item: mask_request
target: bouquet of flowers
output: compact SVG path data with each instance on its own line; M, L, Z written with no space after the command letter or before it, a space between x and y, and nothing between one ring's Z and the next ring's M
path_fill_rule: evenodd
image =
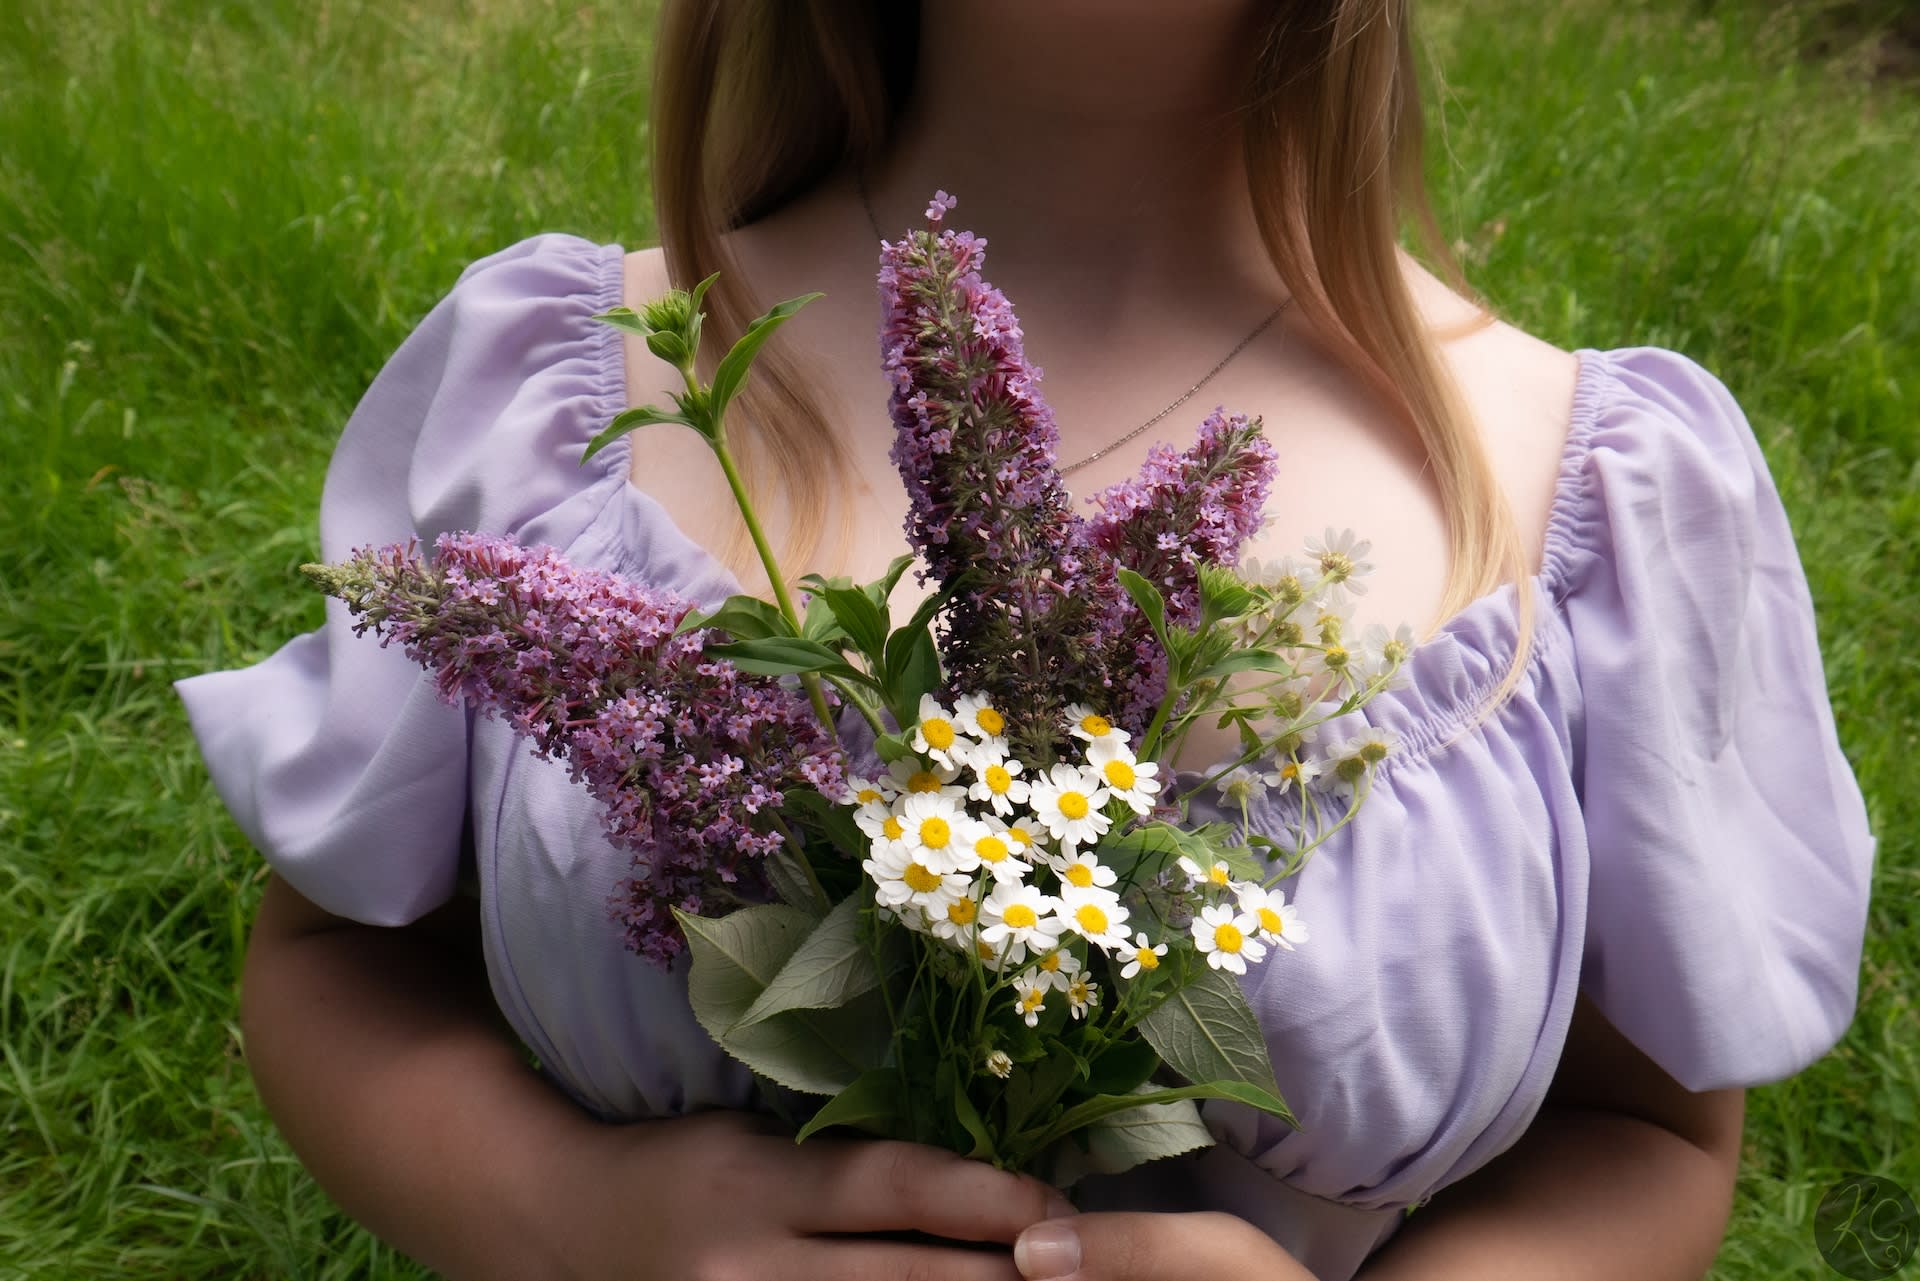
M912 551L872 584L808 574L795 601L740 481L723 424L758 349L811 295L782 303L754 322L704 383L694 371L707 285L601 315L682 371L686 391L618 416L588 451L642 425L673 424L699 432L715 450L770 578L774 600L737 595L714 609L490 535L446 534L426 558L411 546L360 549L345 565L307 568L358 620L434 672L442 695L502 717L601 801L608 835L634 862L611 911L632 950L657 965L688 964L688 999L707 1032L767 1083L803 1138L832 1126L930 1143L1067 1184L1211 1143L1195 1101L1224 1098L1292 1121L1240 977L1308 939L1299 911L1276 886L1360 807L1389 735L1326 743L1318 729L1394 684L1412 644L1406 628L1354 638L1345 600L1362 589L1367 545L1333 532L1265 573L1235 566L1260 521L1276 460L1255 419L1214 411L1184 452L1157 444L1139 475L1075 511L1055 464L1056 432L1010 304L981 278L985 241L943 225L953 201L938 195L925 227L883 247L881 332ZM1242 750L1181 792L1172 765L1191 729L1204 722L1235 730ZM1245 799L1264 786L1296 794L1299 816L1285 832L1252 831ZM1240 800L1241 822L1187 822L1188 801L1203 786ZM909 565L935 590L897 627L888 600Z

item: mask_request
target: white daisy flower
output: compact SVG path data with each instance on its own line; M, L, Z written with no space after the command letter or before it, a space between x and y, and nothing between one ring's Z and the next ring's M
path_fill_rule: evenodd
M1356 596L1365 594L1364 576L1373 571L1374 566L1363 559L1371 549L1370 541L1359 540L1352 529L1344 529L1337 533L1329 525L1321 537L1309 537L1306 541L1306 555L1318 568L1324 588L1328 591L1330 599L1342 599L1344 592Z
M1126 924L1129 914L1128 909L1122 905L1118 895L1107 889L1092 887L1082 888L1070 885L1063 888L1055 910L1059 919L1070 929L1104 951L1111 953L1127 946Z
M975 937L979 905L970 894L948 899L938 912L928 911L928 931L938 938L964 948L970 945Z
M1092 853L1083 852L1050 860L1050 865L1059 877L1063 887L1087 888L1092 887L1104 888L1113 885L1117 879L1117 874L1112 868L1097 862Z
M1270 563L1253 557L1246 559L1237 571L1243 578L1268 590L1285 605L1296 605L1308 597L1315 576L1304 563L1289 553Z
M888 764L889 776L901 795L931 793L963 801L966 794L966 787L955 782L961 772L958 766L930 765L912 758L903 758Z
M1344 750L1340 754L1357 756L1369 766L1377 766L1400 747L1400 738L1393 730L1380 726L1369 726L1347 740Z
M1107 718L1095 712L1090 705L1083 703L1073 703L1066 708L1064 714L1066 728L1072 736L1091 742L1110 737L1121 743L1128 743L1130 735L1112 724Z
M1036 954L1032 963L1032 970L1040 975L1042 979L1056 989L1064 991L1071 979L1081 971L1081 963L1072 953L1063 948L1055 947L1043 953Z
M845 779L846 792L842 803L864 808L875 804L886 805L897 795L898 790L891 778L872 778L856 775L848 775Z
M930 694L924 694L921 699L911 744L914 750L928 756L938 765L957 768L964 763L964 743L960 738L953 711L944 707Z
M998 823L990 817L986 821L971 820L963 837L979 864L989 871L996 881L1019 881L1031 871L1033 865L1015 854L1016 846L1004 823Z
M1232 906L1221 904L1205 908L1190 926L1197 949L1206 957L1210 967L1245 975L1248 961L1259 962L1266 956L1266 945L1254 937L1259 922L1249 913L1236 914Z
M1188 856L1181 855L1177 861L1178 868L1187 875L1191 886L1210 886L1218 888L1229 888L1232 883L1231 870L1225 861L1216 861L1211 866L1204 869Z
M1044 951L1052 948L1058 936L1065 928L1065 923L1053 915L1058 901L1041 893L1037 887L1020 883L1004 881L997 883L982 905L982 919L986 922L979 935L983 942L996 948L1009 939L1035 951Z
M1027 947L1016 939L1010 938L996 946L981 939L977 931L973 936L973 945L976 955L986 969L996 973L1009 966L1019 966L1025 962L1027 955Z
M1017 977L1014 981L1016 1012L1020 1014L1029 1027L1037 1026L1040 1016L1044 1012L1046 995L1051 986L1034 977L1028 972Z
M1168 945L1163 942L1157 945L1151 943L1147 934L1140 932L1123 952L1128 958L1121 971L1122 978L1132 979L1142 972L1157 969L1161 958L1166 954Z
M954 718L963 733L976 740L977 744L995 757L1004 757L1007 750L1005 732L1007 727L1004 715L991 704L986 694L967 694L958 699L955 708Z
M1110 827L1110 820L1102 811L1109 794L1090 773L1067 763L1056 763L1047 773L1037 776L1030 786L1029 800L1035 817L1060 844L1063 851L1070 852L1073 847L1096 842Z
M969 872L978 866L978 858L964 839L969 820L957 803L946 797L927 793L909 795L899 802L896 813L903 830L903 841L929 865L948 872Z
M1323 772L1324 766L1319 762L1310 758L1289 758L1278 760L1273 776L1276 781L1276 788L1283 795L1294 789L1302 791Z
M1371 623L1364 630L1362 644L1362 661L1356 673L1366 683L1385 677L1382 688L1389 690L1403 688L1411 683L1411 675L1408 663L1416 646L1413 631L1409 624L1401 623L1391 634L1383 624Z
M1084 974L1070 981L1065 989L1065 994L1069 1004L1070 1015L1076 1020L1081 1019L1087 1012L1089 1008L1098 1004L1099 996L1097 985L1091 982Z
M890 807L864 807L855 814L856 825L873 841L872 852L876 857L893 852L907 853L911 847L907 840L905 825Z
M1024 767L1020 761L1012 759L990 760L976 754L970 761L977 779L968 790L969 799L986 803L996 813L1004 816L1012 813L1013 805L1026 803L1029 796L1029 784L1019 777Z
M1043 848L1047 830L1029 815L1014 816L1004 821L992 815L986 815L984 820L988 825L1008 839L1016 857L1032 860L1038 857Z
M1297 908L1287 902L1283 891L1267 889L1251 882L1238 890L1238 905L1242 912L1252 917L1256 923L1258 937L1264 941L1292 950L1297 943L1307 942L1309 936L1304 922L1300 920Z
M905 918L908 905L941 913L953 898L969 895L972 881L967 876L946 870L940 863L923 861L926 851L895 849L863 861L862 866L875 883L875 899L880 905L898 910Z
M995 1050L988 1053L984 1061L984 1067L987 1072L1000 1079L1006 1079L1010 1077L1014 1065L1010 1056L1003 1051Z
M1151 810L1162 785L1158 778L1159 767L1156 763L1138 761L1125 743L1109 737L1093 740L1087 751L1087 763L1111 795L1125 801L1136 814L1144 815Z
M1274 775L1247 763L1236 764L1234 760L1220 761L1207 769L1206 776L1219 775L1213 785L1223 801L1231 805L1243 808L1259 798L1277 781Z

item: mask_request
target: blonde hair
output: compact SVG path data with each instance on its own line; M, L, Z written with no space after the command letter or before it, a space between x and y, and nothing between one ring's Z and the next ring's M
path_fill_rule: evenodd
M1397 411L1422 444L1434 472L1448 529L1451 569L1430 634L1469 603L1509 583L1516 587L1520 637L1510 666L1480 714L1492 714L1519 686L1531 650L1534 615L1530 560L1475 423L1412 297L1399 258L1400 218L1410 215L1422 243L1452 286L1480 308L1474 328L1493 319L1446 244L1427 198L1423 169L1423 119L1408 0L1276 0L1251 65L1244 117L1245 159L1258 227L1274 266L1328 352ZM708 298L710 361L762 309L726 251L723 234L781 208L847 161L871 165L909 92L918 49L918 6L895 0L665 0L658 29L652 113L653 187L659 231L671 279L680 286L722 271ZM844 463L844 449L793 363L769 346L741 403L753 431L743 436L743 469L758 493L767 474L786 477L787 543L803 554L817 549L828 521L822 479ZM735 565L747 560L745 535L722 555Z

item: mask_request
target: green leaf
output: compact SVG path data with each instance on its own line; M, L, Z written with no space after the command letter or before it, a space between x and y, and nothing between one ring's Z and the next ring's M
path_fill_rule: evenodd
M1217 679L1248 671L1261 671L1290 676L1295 670L1296 664L1274 651L1256 648L1234 650L1194 675L1194 681Z
M863 590L850 587L829 587L822 594L834 617L855 645L878 671L884 660L884 649L887 635L885 614Z
M795 1141L801 1142L824 1129L839 1125L884 1137L899 1137L906 1129L907 1107L900 1070L888 1065L867 1071L827 1102L796 1134Z
M936 1072L935 1090L936 1098L944 1097L952 1106L954 1118L963 1133L972 1140L972 1146L962 1154L971 1159L993 1160L996 1155L996 1145L966 1089L969 1071L958 1066L952 1058L942 1060Z
M878 986L880 978L859 931L861 896L856 893L836 904L797 948L751 1006L734 1025L735 1033L789 1010L837 1007Z
M705 295L721 273L716 271L698 283L691 292L689 301L690 311L697 320L701 313L701 305Z
M611 424L590 441L583 455L582 462L592 458L604 447L629 432L643 426L665 423L673 423L699 430L698 424L684 412L663 410L653 406L643 406L624 411L613 419Z
M677 635L701 628L711 628L724 632L736 641L759 640L774 636L793 636L792 627L778 608L768 602L749 595L735 595L728 598L711 612L690 610L676 629Z
M1017 1065L1008 1081L1004 1097L1006 1113L1006 1133L1016 1135L1032 1119L1043 1116L1077 1075L1078 1068L1075 1056L1063 1047L1056 1047L1046 1059L1034 1064Z
M1147 618L1155 636L1166 644L1165 604L1162 595L1154 585L1141 575L1131 569L1119 568L1116 574L1122 586Z
M820 594L816 593L809 596L800 634L805 638L837 649L836 642L847 637L845 629L840 625L832 610Z
M849 664L839 652L816 641L790 636L770 636L754 640L707 646L704 652L710 656L726 659L745 672L763 675L781 675L814 672L832 675L875 688L875 682Z
M889 764L899 760L917 759L917 755L909 745L907 739L901 734L889 733L876 736L874 745L875 751L882 761Z
M1193 1099L1154 1103L1108 1116L1060 1139L1043 1157L1046 1178L1057 1187L1066 1188L1088 1174L1117 1174L1147 1162L1172 1157L1212 1145L1215 1140L1203 1121Z
M762 864L769 882L784 904L808 913L809 917L817 917L828 905L815 894L813 886L798 865L799 857L790 848L780 848L765 858Z
M714 919L674 911L688 939L692 962L688 977L688 997L697 1020L724 1050L753 1070L795 1091L831 1095L844 1089L863 1072L882 1063L892 1035L877 991L834 1010L794 1010L735 1031L735 1027L815 925L808 913L783 905L758 905Z
M1137 1026L1167 1065L1190 1082L1235 1082L1276 1097L1279 1093L1264 1035L1235 976L1222 970L1199 967L1187 983L1168 994Z
M868 858L871 842L860 829L847 808L836 804L820 793L808 788L790 788L785 792L786 808L798 811L806 825L823 836L846 858L857 861Z
M887 698L903 715L903 723L916 719L921 698L937 686L941 676L938 652L930 632L922 628L915 636L913 643L907 650L900 666L888 673Z
M612 327L637 335L644 336L652 332L642 317L631 308L624 306L619 306L594 316L593 320L605 323Z
M877 607L883 610L904 571L913 563L915 556L910 553L896 557L890 564L880 579L866 585L862 588Z
M647 334L645 342L650 352L666 363L678 367L686 363L689 354L686 342L681 334L665 330L656 330Z
M1220 1099L1235 1101L1279 1117L1297 1128L1297 1121L1277 1094L1236 1080L1214 1081L1173 1088L1155 1088L1122 1095L1095 1096L1069 1108L1032 1140L1036 1147L1043 1147L1065 1135L1113 1115L1134 1109L1183 1100Z
M752 362L763 345L781 325L802 307L824 295L817 291L781 302L750 324L719 364L710 385L710 402L716 421L743 385Z
M1128 1037L1118 1041L1093 1058L1088 1077L1079 1087L1092 1094L1124 1094L1143 1086L1162 1061L1149 1042Z

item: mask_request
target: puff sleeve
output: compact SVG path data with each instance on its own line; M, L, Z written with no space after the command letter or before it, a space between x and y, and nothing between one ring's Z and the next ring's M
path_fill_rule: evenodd
M613 404L590 316L617 296L619 254L576 237L551 234L528 239L472 263L381 369L346 422L329 466L320 503L321 556L337 562L354 549L465 528L566 537L548 517L569 495L596 479L578 466L584 416ZM325 623L252 666L188 678L175 684L217 790L245 833L286 881L326 910L372 925L408 924L453 896L459 870L467 809L469 713L439 701L427 675L400 652L353 633L344 606L329 599Z
M1717 377L1678 353L1647 347L1610 354L1619 399L1597 419L1585 462L1584 555L1565 601L1585 709L1575 746L1576 776L1588 838L1590 875L1582 986L1616 1027L1680 1083L1693 1091L1759 1084L1787 1077L1825 1053L1853 1017L1874 847L1862 795L1836 736L1805 573L1769 469L1743 411Z

